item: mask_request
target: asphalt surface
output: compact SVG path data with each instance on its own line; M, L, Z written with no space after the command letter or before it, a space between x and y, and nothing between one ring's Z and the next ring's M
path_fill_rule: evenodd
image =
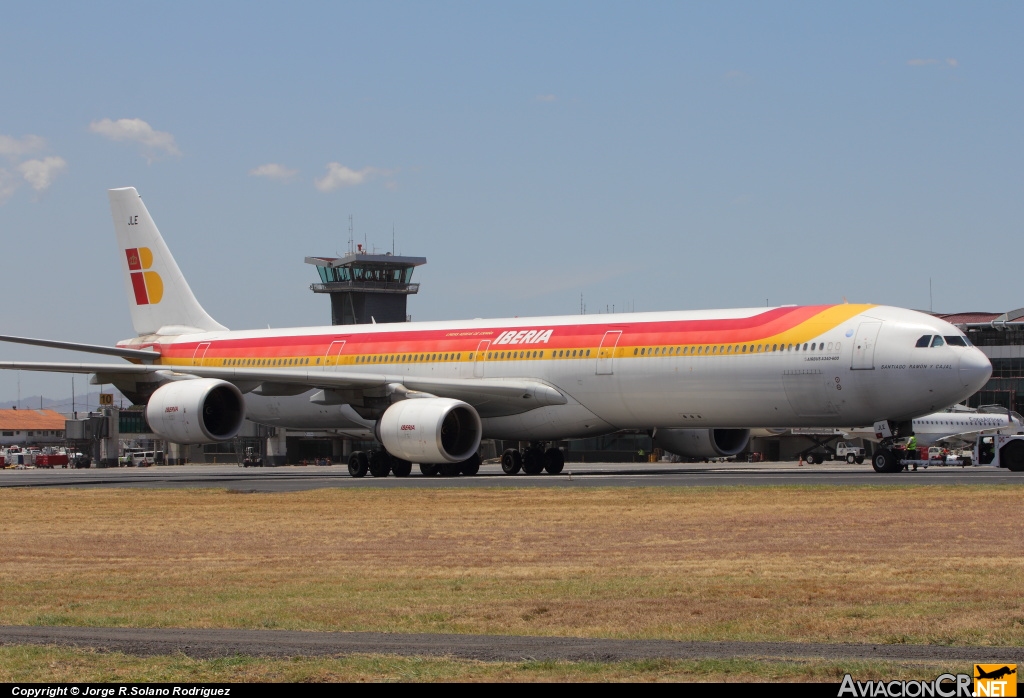
M213 658L239 655L273 657L334 656L357 654L446 657L490 661L556 660L577 661L616 661L650 659L706 659L744 657L772 659L789 659L1000 662L1015 663L1024 659L1024 647L958 647L927 645L883 645L757 642L687 642L663 640L623 640L556 637L321 632L215 629L163 629L0 626L0 644L36 644L68 646L120 652L141 657L181 653L193 658Z
M290 466L271 468L242 468L235 465L205 465L159 466L147 468L0 470L0 487L62 487L85 488L137 487L156 488L224 488L246 492L285 492L337 487L594 487L776 485L842 485L1015 484L1024 483L1024 474L988 467L937 467L893 474L878 474L867 464L828 463L811 466L790 462L753 464L593 463L568 463L560 475L504 475L497 464L485 464L476 477L423 477L415 466L411 477L352 478L344 465L320 466Z

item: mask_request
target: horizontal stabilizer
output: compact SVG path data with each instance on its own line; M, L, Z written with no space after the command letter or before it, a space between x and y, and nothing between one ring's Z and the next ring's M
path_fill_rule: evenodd
M114 356L118 356L128 359L137 359L146 362L151 362L160 358L160 354L154 351L96 345L62 341L40 339L0 335L0 341L91 353Z

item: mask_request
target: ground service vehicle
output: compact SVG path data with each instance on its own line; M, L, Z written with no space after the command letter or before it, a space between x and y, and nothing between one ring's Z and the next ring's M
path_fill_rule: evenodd
M804 459L808 464L821 463L827 460L844 460L849 463L863 463L865 458L865 448L856 446L840 440L836 445L834 452L816 451L805 454Z
M342 429L375 437L380 446L368 453L354 453L349 464L353 475L407 474L413 462L445 474L473 472L481 438L525 441L530 447L509 455L509 471L559 473L563 458L551 442L599 435L626 429L656 430L655 445L685 457L731 457L746 448L751 427L839 426L887 421L897 431L913 418L965 399L984 385L992 371L988 359L952 325L925 313L885 306L852 304L382 324L230 331L207 314L193 294L134 187L109 191L131 317L137 336L113 347L6 336L1 340L122 357L130 363L0 362L0 368L96 374L95 381L116 386L134 403L145 403L148 424L162 439L177 443L210 443L234 439L245 418L283 428ZM915 349L923 335L949 337L944 344ZM927 351L927 363L910 360Z

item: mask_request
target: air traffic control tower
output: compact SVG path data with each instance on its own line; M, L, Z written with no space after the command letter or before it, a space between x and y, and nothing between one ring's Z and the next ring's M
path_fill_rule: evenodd
M344 257L305 257L305 263L315 265L322 282L311 284L310 289L315 293L328 293L331 299L332 324L339 325L404 322L409 319L407 312L407 296L418 292L420 285L411 281L414 268L426 263L426 258L399 256L391 254L367 254L362 245L357 245L355 250Z

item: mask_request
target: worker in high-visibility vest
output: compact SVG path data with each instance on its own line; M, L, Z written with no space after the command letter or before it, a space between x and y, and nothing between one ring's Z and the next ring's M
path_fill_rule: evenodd
M911 435L908 440L907 445L907 458L911 460L917 460L918 455L917 450L917 441L915 435ZM917 465L915 464L911 466L913 471L917 471Z

